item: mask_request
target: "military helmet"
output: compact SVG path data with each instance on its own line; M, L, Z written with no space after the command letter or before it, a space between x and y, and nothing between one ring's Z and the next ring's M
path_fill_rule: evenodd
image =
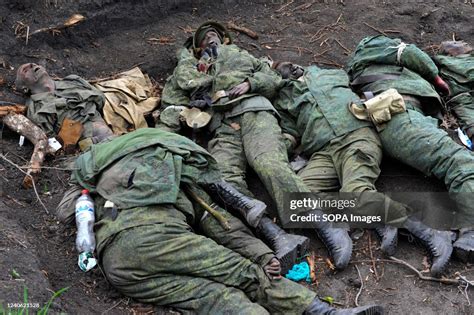
M231 37L226 28L221 24L217 22L212 21L208 21L200 25L196 30L193 36L189 38L185 43L185 48L192 48L196 54L200 49L199 44L203 40L206 33L211 30L216 32L220 38L223 44L230 44L232 41Z

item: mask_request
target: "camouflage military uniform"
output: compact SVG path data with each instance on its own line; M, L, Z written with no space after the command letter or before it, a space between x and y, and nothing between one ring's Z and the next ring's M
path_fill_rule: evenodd
M157 129L143 128L105 143L93 146L91 150L78 158L72 181L100 195L96 198L97 210L97 221L95 226L98 252L105 273L109 281L124 294L140 301L175 307L184 313L215 314L233 314L302 313L315 297L313 292L286 279L271 282L262 269L274 256L271 250L251 233L245 225L221 208L217 209L230 222L231 230L226 232L217 221L189 198L180 187L187 186L210 203L209 198L198 186L220 179L215 160L205 150L186 138ZM118 214L104 207L105 199L112 201L118 208ZM200 231L203 235L196 234L193 230Z
M183 49L178 53L178 64L173 74L168 80L163 91L162 100L163 107L188 105L192 94L199 88L208 87L210 94L223 90L227 90L247 80L251 87L249 93L243 95L236 100L223 99L208 109L213 116L208 129L214 134L212 139L209 143L209 151L216 159L223 177L227 181L235 185L238 190L247 195L251 195L245 180L245 176L247 163L254 169L275 201L280 215L283 210L283 197L286 192L309 192L309 190L290 168L285 146L274 108L269 100L273 97L281 78L270 68L267 62L256 58L234 45L221 45L219 55L206 73L198 71L196 66L199 62L190 51ZM165 118L160 125L172 130L176 130L179 124L176 120L179 110Z
M456 56L457 57L438 55L433 58L440 71L440 75L448 84L451 90L451 94L447 103L449 109L453 111L457 118L462 128L470 138L474 140L474 55L472 53Z
M391 88L395 88L404 96L407 109L405 113L394 115L387 124L385 129L379 133L385 153L421 171L427 175L432 175L444 181L452 198L456 201L459 211L455 225L460 226L472 226L474 222L474 206L472 202L472 193L474 189L474 171L472 167L474 160L473 154L457 144L442 130L438 128L438 120L426 115L439 113L442 106L440 98L430 83L438 74L438 69L431 59L414 45L406 45L398 39L392 39L382 36L364 38L356 48L348 63L348 68L353 87L357 92L370 91L376 94Z
M348 109L348 105L359 100L358 96L350 90L347 74L342 70L326 70L312 66L305 69L304 75L297 80L287 80L280 91L279 96L274 103L282 118L281 125L284 132L291 135L301 143L302 153L310 158L309 162L299 173L306 185L313 191L372 192L360 196L359 210L363 211L367 215L380 215L387 222L395 223L396 219L400 224L408 213L406 207L376 192L375 183L380 173L380 165L382 157L381 143L377 134L370 122L356 119Z
M84 128L80 139L90 138L94 136L99 136L98 131L103 132L105 137L113 134L107 127L98 110L101 110L105 100L103 93L96 89L86 81L78 76L74 75L70 75L61 80L55 80L55 90L52 92L34 94L26 101L27 109L27 117L37 124L49 137L53 137L57 135L61 127L62 122L66 118L81 122Z

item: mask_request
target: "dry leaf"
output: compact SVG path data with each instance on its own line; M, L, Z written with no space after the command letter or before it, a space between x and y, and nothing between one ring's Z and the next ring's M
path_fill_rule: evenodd
M314 283L316 280L316 273L315 266L316 268L315 260L316 260L314 252L310 252L312 253L307 257L307 259L310 269L310 278L312 283Z
M423 258L422 264L424 268L421 272L423 273L427 273L430 272L430 265L428 259L427 255L426 257L425 255Z
M85 20L86 19L83 15L79 14L75 14L70 17L70 18L65 21L63 25L67 27L69 27Z
M326 261L327 266L332 270L335 270L336 269L334 265L330 260L329 258L326 258L325 263Z

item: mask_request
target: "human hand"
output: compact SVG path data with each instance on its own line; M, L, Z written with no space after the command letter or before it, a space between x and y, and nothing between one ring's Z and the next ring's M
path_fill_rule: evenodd
M434 85L439 91L448 96L450 95L450 91L449 86L440 76L436 76L434 81Z
M267 276L272 280L278 280L282 278L281 273L281 267L280 263L278 259L274 257L274 258L271 259L263 268Z
M228 97L231 99L238 97L246 93L250 90L250 83L247 81L244 82L234 87L227 92Z

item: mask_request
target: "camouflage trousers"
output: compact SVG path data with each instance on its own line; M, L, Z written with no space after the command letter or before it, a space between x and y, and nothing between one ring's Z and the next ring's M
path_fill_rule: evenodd
M307 164L298 174L306 185L314 192L328 192L332 191L349 192L361 192L357 194L358 204L353 213L359 215L380 215L383 221L392 224L398 224L404 222L410 211L406 206L389 198L382 193L376 192L375 183L379 176L382 157L382 149L380 140L376 132L373 128L364 127L332 140L322 149L313 154ZM334 198L332 195L326 198Z
M277 119L270 111L257 111L255 112L247 112L241 115L223 120L221 126L216 129L214 137L209 143L209 151L217 161L224 180L233 183L239 191L252 197L245 180L247 162L257 174L275 203L281 222L285 224L284 194L292 192L310 192L299 177L295 174L289 165L287 151Z
M315 293L296 283L285 279L271 281L265 274L262 268L273 256L271 250L259 240L239 221L220 208L221 213L230 221L231 231L225 231L215 219L209 215L203 217L199 228L205 236L196 234L186 222L183 214L176 209L177 214L168 208L163 208L170 216L167 222L141 226L123 230L114 237L103 251L102 262L105 273L111 284L124 294L143 302L174 307L186 314L267 314L271 313L292 314L302 314L314 298Z
M457 220L453 223L459 227L465 226L474 227L474 205L473 201L474 183L474 154L452 140L445 131L438 128L436 119L425 116L417 111L410 109L405 113L394 115L383 131L379 134L385 153L394 158L422 172L428 176L434 176L444 182L449 192L450 196L456 203L458 209ZM408 102L407 107L411 105Z

